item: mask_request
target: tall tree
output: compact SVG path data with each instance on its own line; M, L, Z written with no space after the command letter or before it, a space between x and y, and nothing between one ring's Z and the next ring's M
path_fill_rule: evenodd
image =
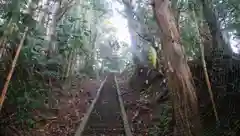
M141 55L137 52L138 48L137 41L137 35L134 29L136 28L136 22L135 24L133 17L134 19L134 7L132 1L133 0L122 0L123 4L124 4L125 12L127 18L129 31L131 39L131 51L133 55L133 59L136 64L141 60Z
M170 4L170 0L155 0L153 4L153 10L157 20L158 25L161 31L161 37L163 53L165 64L168 68L168 71L166 72L168 80L168 86L171 91L173 104L174 119L175 123L174 128L174 136L200 136L201 132L200 119L198 111L198 101L196 95L196 91L193 82L191 73L186 60L182 46L180 41L180 37L174 18L173 14L169 8Z
M203 10L202 10L210 31L212 38L212 48L215 49L219 49L223 51L223 54L232 56L232 51L230 45L224 40L224 36L221 30L221 25L218 18L216 9L215 8L213 5L213 4L212 0L200 0L200 2L202 5Z

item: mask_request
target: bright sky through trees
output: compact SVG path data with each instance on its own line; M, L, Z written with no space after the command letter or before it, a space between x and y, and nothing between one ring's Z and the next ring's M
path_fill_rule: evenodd
M130 35L128 29L128 24L126 18L125 18L119 13L117 12L120 11L124 10L124 6L120 4L115 1L110 1L112 6L113 14L113 15L109 20L112 24L115 28L116 26L117 31L116 32L116 36L120 41L124 41L130 45L131 41L130 40Z

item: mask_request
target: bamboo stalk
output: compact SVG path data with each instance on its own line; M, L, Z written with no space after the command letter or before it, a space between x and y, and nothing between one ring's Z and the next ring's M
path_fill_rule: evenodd
M12 63L12 65L7 77L6 81L4 85L4 87L2 91L2 93L0 99L0 111L1 111L3 104L4 101L6 96L7 91L9 84L10 81L16 65L16 63L18 59L21 49L23 45L23 43L26 38L27 33L28 31L28 27L26 27L24 31L24 33L19 45L16 52L14 59Z
M197 31L197 35L200 37L199 40L200 41L199 44L201 52L201 60L203 65L203 69L206 83L208 88L208 90L212 104L215 117L215 118L218 123L219 119L218 114L217 115L216 105L214 101L212 89L211 84L209 79L208 70L207 72L205 57L204 52L204 48L202 39L200 33L198 22L196 18L196 13L194 12L196 12L194 9L193 14L195 21Z

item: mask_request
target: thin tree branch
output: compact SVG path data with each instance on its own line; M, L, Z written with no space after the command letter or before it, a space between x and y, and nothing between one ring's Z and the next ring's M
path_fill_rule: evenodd
M70 0L67 4L64 4L64 6L60 8L57 14L58 14L56 18L57 21L59 21L68 10L73 6L74 6L75 2L74 4L74 0Z

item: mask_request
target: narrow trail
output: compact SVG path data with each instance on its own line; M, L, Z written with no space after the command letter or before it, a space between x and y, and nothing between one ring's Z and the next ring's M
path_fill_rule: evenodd
M75 136L132 136L127 119L126 113L124 109L123 103L121 97L120 98L116 77L112 74L106 77L106 78L102 83L102 84L99 89L96 97L89 108L87 113L83 119L82 124L81 122L80 126L75 134Z

